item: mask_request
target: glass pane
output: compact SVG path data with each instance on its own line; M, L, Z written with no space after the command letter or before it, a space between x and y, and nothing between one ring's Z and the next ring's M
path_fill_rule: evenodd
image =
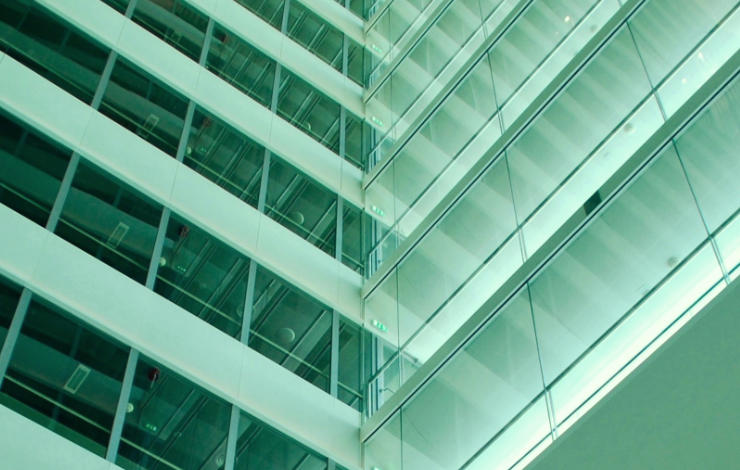
M444 218L399 265L398 284L400 339L402 345L428 323L433 316L439 314L442 306L499 247L509 237L516 225L506 165L500 160L449 212ZM417 350L409 353L423 363L430 353ZM440 335L452 335L452 331L436 331ZM456 312L457 318L464 312Z
M364 86L366 77L366 70L369 59L369 52L366 51L364 47L355 42L348 38L349 43L348 50L348 77L361 86Z
M286 69L281 69L280 92L277 108L277 114L304 132L317 141L336 153L339 149L340 121L340 106L294 74Z
M397 412L390 420L378 430L364 446L364 468L373 469L373 468L384 469L403 469L402 461L401 422L401 413Z
M145 282L161 215L161 207L128 187L99 171L81 163L78 168L63 207L60 222L56 230L56 234L126 275L143 284Z
M192 59L198 61L204 40L205 33L209 18L180 0L169 0L165 2L153 0L137 0L136 7L133 16L133 20Z
M738 3L734 0L713 0L709 2L702 0L651 0L629 22L647 71L653 83L657 86L684 58L705 35Z
M161 365L147 358L141 357L138 362L118 455L115 463L126 469L185 469L218 468L215 463L220 458L223 463L223 455L216 452L226 440L231 410L231 405L193 384Z
M329 374L331 350L331 333L332 311L328 308L262 268L258 268L256 280L249 346L280 365L325 391L329 390Z
M536 209L539 205L620 123L647 95L651 89L628 29L623 28L614 38L517 140L508 151L512 182L518 216L523 220Z
M0 349L2 348L6 335L14 314L21 292L21 288L11 281L3 276L0 276Z
M241 5L248 9L280 31L281 28L283 13L284 0L264 0L260 1L248 0L235 0Z
M40 225L45 225L50 211L58 192L59 186L67 167L71 151L48 143L37 136L36 132L19 125L16 120L0 113L0 202L16 211Z
M67 316L56 307L35 300L30 307L12 356L7 375L0 391L3 404L98 455L103 456L107 446L129 351L103 334Z
M360 326L355 324L340 317L339 346L338 379L338 396L341 401L348 404L359 411L362 411L362 384L364 380L363 374L364 368L362 352L363 330Z
M239 421L236 450L237 454L235 469L240 470L265 469L274 470L323 470L327 468L326 459L305 448L285 435L261 423L242 411Z
M111 80L106 89L100 109L101 112L170 155L175 157L180 139L188 101L162 83L139 70L119 57L111 74Z
M608 207L544 269L531 284L532 297L545 378L548 385L577 360L606 332L627 313L706 238L706 232L673 147L668 147L654 164Z
M711 105L676 141L679 154L686 167L689 179L703 215L710 231L714 231L740 208L740 187L737 182L740 171L740 158L738 158L738 145L740 138L740 80L736 79Z
M346 112L345 137L346 141L345 148L345 159L360 169L364 169L370 147L371 131L371 127L363 120L348 112Z
M105 3L109 5L121 13L125 12L129 2L129 0L101 0Z
M364 272L365 261L370 243L369 236L370 216L360 209L355 207L346 201L343 201L343 208L344 212L343 216L342 255L342 262L349 267L362 275Z
M342 71L342 58L343 34L320 17L298 2L290 2L287 31L287 35L337 70Z
M276 63L255 48L229 31L219 26L215 26L206 63L207 69L211 71L264 106L269 107L272 97Z
M28 1L4 2L0 16L0 49L82 101L91 102L110 51L82 35L55 16L46 12L43 8L31 7Z
M154 290L169 300L233 337L237 337L241 330L246 294L246 287L250 261L248 258L187 221L173 214L167 226L165 241Z
M521 411L527 409L543 390L541 374L528 294L525 288L486 325L482 331L445 365L441 372L430 381L403 409L403 468L418 470L427 468L444 469L459 468L519 415ZM547 414L543 412L539 417L541 423L547 423Z
M333 256L335 252L336 220L337 213L336 208L337 196L274 155L271 159L265 212L270 217L319 248Z
M218 118L197 107L193 118L184 158L185 164L252 206L257 208L265 149Z

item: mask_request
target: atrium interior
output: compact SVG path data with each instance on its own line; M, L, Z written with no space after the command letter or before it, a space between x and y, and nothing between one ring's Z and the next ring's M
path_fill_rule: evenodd
M685 343L730 362L738 332L716 327L717 344L701 343L698 333L740 314L740 1L727 0L3 0L0 20L0 468L283 470L430 470L540 468L575 457L568 453L593 423ZM685 389L700 406L703 395L730 387L730 380L695 390L688 381L694 370L687 363Z

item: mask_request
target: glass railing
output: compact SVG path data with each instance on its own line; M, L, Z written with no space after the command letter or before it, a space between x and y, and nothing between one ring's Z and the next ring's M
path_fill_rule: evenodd
M517 2L510 0L458 0L451 3L439 16L424 34L384 76L382 80L374 78L377 72L369 74L369 82L380 81L372 91L372 95L367 104L367 114L376 127L377 135L368 159L370 168L385 158L395 142L414 119L433 99L476 52L488 35L493 34L493 30L506 22L510 13L515 9ZM415 112L410 112L412 106Z
M384 354L374 356L378 365L373 371L370 385L371 413L393 394L530 256L578 210L589 212L602 201L598 189L661 127L668 112L663 92L676 75L700 53L713 59L702 63L701 77L713 73L740 47L736 31L740 16L735 9L711 16L704 21L705 33L693 44L680 45L684 55L664 74L669 77L652 85L633 39L634 24L657 9L664 7L664 0L654 0L618 29L596 54L517 138L495 156L481 174L372 291L365 299L366 323L384 325L376 333ZM694 88L681 95L680 102L686 102ZM719 17L719 23L711 24L712 18ZM722 47L705 47L718 42Z
M735 181L740 167L735 148L740 137L740 79L735 78L697 117L654 154L612 197L600 204L574 236L489 315L489 319L437 371L365 444L365 468L424 469L472 469L521 467L575 421L608 390L740 274L740 192Z

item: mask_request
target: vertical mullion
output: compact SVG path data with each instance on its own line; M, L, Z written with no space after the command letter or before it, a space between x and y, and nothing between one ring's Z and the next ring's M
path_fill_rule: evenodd
M122 432L128 407L139 354L138 350L131 348L127 362L115 415L105 459L111 462L115 462L118 452L120 444Z
M249 342L256 285L257 265L254 260L250 260L242 319L242 327L239 341L248 346ZM224 470L234 470L236 454L236 447L238 439L240 410L236 405L232 405L231 417L227 436L226 451ZM257 206L257 210L264 215L266 208L266 203L269 178L269 171L271 163L271 151L265 147L262 167L262 171ZM270 104L270 112L276 113L279 100L279 92L282 65L276 61L272 87L272 94ZM283 13L281 23L281 32L285 34L288 24L290 0L284 0Z
M21 328L26 316L32 295L31 291L27 288L23 288L10 324L8 328L5 340L0 351L0 388L8 368L14 347L20 334Z
M122 432L133 385L133 381L139 356L139 350L131 348L128 359L117 406L105 459L115 463L119 450ZM163 207L145 282L145 287L153 291L166 235L166 231L171 217L171 209ZM175 158L179 162L183 162L195 109L195 101L189 100ZM214 25L213 20L209 19L199 60L199 65L204 66L207 57ZM126 17L131 19L137 0L131 0L126 11ZM98 98L97 92L98 102L102 101L102 92Z

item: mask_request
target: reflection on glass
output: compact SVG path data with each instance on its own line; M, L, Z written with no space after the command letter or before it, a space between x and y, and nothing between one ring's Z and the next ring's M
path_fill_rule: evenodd
M246 294L246 287L250 261L248 258L187 221L173 214L168 223L162 255L159 261L155 291L164 297L231 336L236 337L241 330Z
M116 464L126 469L183 469L218 468L218 461L223 462L224 454L223 448L227 435L231 405L193 384L161 365L141 356L137 365L127 414Z
M342 262L349 267L360 274L364 274L364 262L367 255L367 251L370 244L369 233L370 216L361 209L355 207L347 201L343 201L343 209Z
M403 423L403 469L445 469L460 468L466 461L487 444L489 440L505 427L543 391L535 336L527 292L525 288L485 326L481 332L471 341L402 409ZM547 423L547 413L539 415L540 422Z
M8 327L10 326L21 292L21 288L11 281L0 275L0 348L2 348L7 332Z
M56 234L138 282L144 283L153 249L162 208L110 177L81 163L78 168L63 207L60 222L56 230Z
M284 0L266 0L258 2L247 0L236 0L236 2L248 9L280 31L282 22L283 14Z
M362 342L368 339L369 335L360 326L340 317L339 342L338 383L338 399L362 412L362 403L363 399L362 386L366 379L363 371L369 371L369 364L363 364L370 356L362 357Z
M281 69L280 92L277 108L277 114L334 152L338 152L340 131L340 106L291 72L286 69Z
M137 0L132 19L145 28L192 59L198 61L203 43L208 20L206 16L188 5L182 0Z
M364 468L395 469L403 469L402 454L401 413L397 411L394 416L370 438L365 445L364 452Z
M363 120L358 118L347 111L345 123L345 137L346 141L345 154L345 159L361 169L365 169L365 164L369 148L371 136L371 127Z
M112 72L110 82L107 87L99 110L107 116L170 155L175 157L177 150L187 106L187 102L184 98L164 84L139 70L119 57Z
M337 213L336 208L337 196L274 155L271 159L265 211L268 216L332 256L335 254L335 245Z
M534 211L538 206L600 143L639 103L650 92L651 88L628 30L624 26L608 45L583 70L507 151L517 212L522 220Z
M299 444L283 434L261 423L254 418L242 412L239 419L238 432L236 448L236 463L234 467L237 470L268 469L273 470L293 470L297 469L316 470L325 470L327 466L326 459Z
M708 2L701 0L651 0L630 20L629 24L651 81L657 86L684 58L705 35L738 3L734 0L715 0Z
M29 1L4 2L0 16L0 49L9 55L81 100L90 104L108 56L108 50L78 33L59 18L39 7L32 7Z
M276 65L274 61L240 38L229 31L217 25L213 31L213 35L206 62L207 69L211 71L264 106L269 107L272 98L274 77Z
M66 170L71 152L56 145L52 145L41 139L35 131L31 131L18 124L16 120L0 113L0 202L41 225L45 225L59 188L60 182Z
M252 206L257 207L265 149L230 126L201 108L197 107L193 118L184 158L185 164Z
M325 391L329 390L329 373L331 350L331 333L332 311L328 308L262 268L258 268L254 298L249 346L280 365Z
M337 70L342 71L342 60L343 34L320 17L304 6L299 2L291 2L290 4L286 34L300 44Z
M4 405L100 456L104 455L109 438L128 355L128 351L106 336L69 318L55 307L35 300L30 307L12 355L7 375L4 379L0 394Z
M638 302L704 239L706 234L693 198L674 150L669 146L654 164L592 222L531 284L533 306L543 358L543 372L548 385L554 380Z
M740 188L738 184L738 175L740 175L740 160L737 149L740 139L740 80L736 79L690 127L675 140L681 158L686 167L691 185L709 230L714 231L732 215L740 206Z

